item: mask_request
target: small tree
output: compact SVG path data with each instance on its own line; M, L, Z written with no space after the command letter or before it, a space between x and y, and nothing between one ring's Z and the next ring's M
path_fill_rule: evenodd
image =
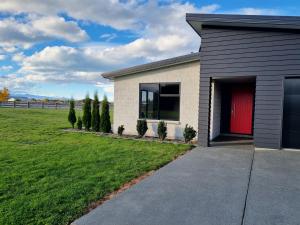
M99 132L100 130L100 121L99 104L98 96L97 92L95 92L93 104L92 115L92 127L93 131Z
M118 135L121 136L123 135L123 131L125 130L124 125L122 125L118 127Z
M76 119L75 106L75 102L73 98L70 100L70 105L68 117L68 121L71 123L72 127L73 129L74 127L75 122L76 124Z
M1 90L0 91L0 101L6 101L9 99L10 93L9 95L9 90L5 87Z
M77 122L77 126L78 130L82 130L82 120L80 116L79 115Z
M158 134L160 140L162 141L166 138L167 134L167 126L165 122L163 121L159 121L157 130Z
M138 133L140 137L143 137L147 131L148 130L147 123L145 119L141 119L143 120L137 120L137 124L136 128Z
M88 94L87 94L85 99L84 101L83 112L83 116L82 120L85 127L85 130L89 131L91 126L91 99L90 99Z
M105 95L101 105L101 115L100 126L100 130L105 133L107 133L111 132L111 125L109 111L109 103L106 96Z
M186 143L191 141L195 136L196 138L196 133L197 133L193 128L192 126L188 126L188 124L186 124L183 135Z

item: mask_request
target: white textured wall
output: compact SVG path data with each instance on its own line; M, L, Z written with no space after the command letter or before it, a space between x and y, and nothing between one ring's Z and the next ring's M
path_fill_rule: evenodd
M200 62L195 61L183 64L146 72L142 72L137 74L120 77L115 79L114 84L114 116L113 129L116 133L118 125L124 125L125 129L124 134L137 134L136 129L136 122L139 116L139 84L142 83L176 82L181 82L180 111L180 121L177 122L173 121L167 121L168 134L167 138L182 138L183 130L186 124L192 125L197 132L198 130L198 116L199 94L200 66ZM146 134L148 136L157 136L157 125L158 121L154 120L148 120L148 130Z
M221 111L221 91L220 86L218 83L214 82L212 82L211 93L211 109L210 114L211 112L210 119L211 117L210 126L210 140L212 140L218 136L220 135L220 129Z

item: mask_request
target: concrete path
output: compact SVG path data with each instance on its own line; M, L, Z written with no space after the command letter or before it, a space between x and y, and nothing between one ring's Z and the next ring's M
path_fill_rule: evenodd
M251 175L251 181L249 187L249 191L247 199L247 204L244 222L245 225L300 225L300 151L256 151L253 164L253 169Z
M226 147L207 148L203 149L197 148L162 168L146 179L111 200L106 202L86 215L75 221L72 225L195 225L241 225L244 211L245 201L248 186L249 176L253 153L253 149L244 147L234 149Z

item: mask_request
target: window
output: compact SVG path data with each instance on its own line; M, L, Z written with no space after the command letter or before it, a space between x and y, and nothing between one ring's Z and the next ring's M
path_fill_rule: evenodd
M172 120L179 121L180 91L180 83L161 83L159 84L140 84L140 113L139 117L147 119L155 119Z

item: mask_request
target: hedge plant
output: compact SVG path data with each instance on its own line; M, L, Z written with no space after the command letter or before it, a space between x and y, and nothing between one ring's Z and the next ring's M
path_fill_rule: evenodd
M166 138L167 134L167 124L163 121L159 121L157 130L159 139L162 141Z
M111 124L109 112L109 103L106 96L104 96L104 98L102 102L101 109L101 113L100 130L105 133L110 133L111 131Z
M82 119L84 127L85 125L85 130L89 131L91 126L91 99L90 99L88 94L87 93L85 100L84 99L83 113L83 117Z
M137 123L136 127L139 137L143 137L147 131L148 130L147 121L144 119L140 119L142 120L137 120Z
M82 120L80 116L79 115L77 122L77 128L78 130L82 130Z
M75 106L75 102L73 98L70 100L70 105L68 117L68 121L71 123L72 127L73 129L74 127L75 122L76 124L76 119Z
M197 133L192 126L188 126L188 124L186 124L183 135L186 143L190 142L195 136L196 138L196 133Z
M118 132L117 130L119 136L122 136L123 134L124 129L125 131L124 125L120 125L118 128Z
M92 113L91 123L92 127L92 130L98 132L100 131L100 121L99 104L98 96L97 92L95 92L94 97Z

